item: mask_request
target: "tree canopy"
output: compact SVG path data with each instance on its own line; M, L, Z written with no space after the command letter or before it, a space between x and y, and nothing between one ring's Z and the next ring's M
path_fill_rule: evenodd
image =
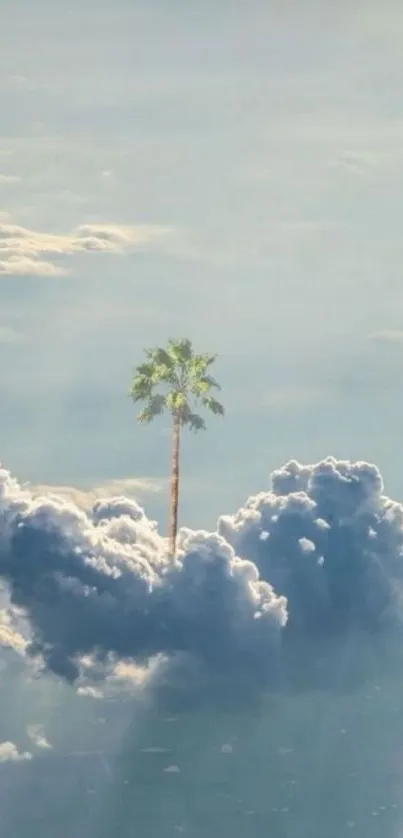
M137 416L139 423L148 423L167 409L178 420L181 426L186 426L195 431L206 429L206 423L197 411L202 407L217 415L224 415L224 409L221 403L214 398L211 392L221 389L217 381L211 375L209 371L217 356L213 354L196 354L189 339L169 340L166 348L156 347L145 350L146 360L136 368L129 395L134 402L144 402L144 407Z

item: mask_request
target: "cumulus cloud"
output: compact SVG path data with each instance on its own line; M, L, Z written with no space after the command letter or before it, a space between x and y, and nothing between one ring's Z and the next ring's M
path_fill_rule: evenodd
M340 461L330 457L310 466L291 461L271 475L271 490L252 496L235 514L220 517L217 532L195 531L183 527L179 534L177 558L169 561L165 541L137 501L123 496L95 499L91 507L83 510L70 498L45 494L38 496L19 485L6 470L0 471L0 573L9 589L12 616L17 608L30 627L30 638L24 649L28 658L41 661L48 670L76 684L83 694L102 694L104 686L128 684L137 688L163 670L165 674L180 670L180 660L192 661L211 675L219 673L266 678L275 673L293 638L338 637L350 629L371 632L401 624L403 534L403 506L386 496L378 467L364 462ZM3 630L15 630L11 616Z
M9 762L15 762L28 760L32 758L32 755L28 752L19 752L18 749L14 743L8 741L0 744L0 763Z
M340 630L352 625L370 629L387 623L397 618L403 566L403 506L385 497L382 478L376 466L363 462L338 461L330 457L320 463L304 466L293 460L272 474L272 490L254 496L234 515L220 518L218 529L239 555L244 555L254 562L262 578L270 581L276 591L287 598L289 620L288 631L294 628L310 632Z
M106 253L124 253L155 244L172 232L169 227L161 225L126 225L98 223L84 224L65 234L46 233L32 230L12 223L9 218L4 217L0 219L0 276L16 275L61 276L68 274L67 268L62 264L52 261L52 257L61 258L79 253L101 252Z
M148 520L142 508L133 500L122 498L99 500L88 513L65 499L48 496L34 498L28 489L24 489L3 470L0 474L0 573L9 585L11 602L25 613L32 628L32 637L28 650L29 655L40 656L51 671L74 682L80 675L88 676L90 667L82 660L91 655L93 668L102 667L110 674L112 663L121 658L142 665L159 655L174 656L181 653L194 655L208 666L217 669L237 666L262 667L275 652L286 617L285 600L276 596L269 584L260 580L256 568L252 563L238 558L230 545L217 533L181 531L177 561L167 561L166 541L158 533L155 523Z

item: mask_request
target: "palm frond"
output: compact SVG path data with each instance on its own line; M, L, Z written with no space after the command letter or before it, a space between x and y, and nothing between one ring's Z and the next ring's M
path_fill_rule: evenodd
M148 361L139 365L135 371L135 375L133 379L130 394L134 401L145 399L150 395L154 387L162 384L173 385L178 384L174 372L173 365L169 366L163 362L159 363L160 357L155 354L156 350L147 350Z
M209 395L207 396L203 396L201 400L204 407L209 410L215 415L219 415L224 416L225 412L223 405L211 396Z
M167 350L161 347L155 347L144 351L151 364L158 367L164 366L170 369L174 366L174 360Z
M191 365L192 373L196 376L201 376L206 375L209 367L216 359L217 355L205 354L201 354L197 355L194 355L191 360Z
M148 423L152 421L156 416L161 414L166 406L166 397L160 394L155 394L149 398L146 405L143 409L137 416L137 421L140 423Z
M130 396L134 402L145 400L151 396L154 385L151 379L139 373L133 380L129 394L129 398Z
M176 341L171 338L168 343L168 352L175 362L177 364L181 367L187 366L193 357L193 352L192 343L187 337Z
M210 390L214 388L221 391L221 388L217 381L211 376L207 375L204 375L193 379L190 382L190 388L193 394L198 398L209 393Z
M180 420L182 425L189 427L189 429L196 432L200 430L206 430L206 425L204 420L202 417L191 410L187 403L181 411Z
M141 375L147 378L152 379L155 373L155 366L154 361L150 360L147 362L143 362L142 364L138 365L135 371L136 375Z

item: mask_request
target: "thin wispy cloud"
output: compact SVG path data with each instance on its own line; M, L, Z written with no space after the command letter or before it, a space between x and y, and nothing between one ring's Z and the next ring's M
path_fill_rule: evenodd
M376 332L370 335L370 340L373 342L386 345L403 345L403 330L396 330L390 329Z
M27 726L27 734L34 746L38 748L47 750L52 749L52 746L47 739L45 733L43 725L39 724L33 724Z
M162 492L165 488L166 480L148 477L141 478L118 478L104 481L96 484L92 481L81 481L81 487L66 485L35 484L30 486L30 490L35 497L42 497L49 494L76 503L79 508L88 509L98 500L102 498L123 495L132 498L142 499L151 495Z
M0 325L0 345L9 344L19 344L25 341L25 336L20 332L10 327Z
M31 259L20 255L16 255L9 251L6 259L0 259L0 276L15 276L48 277L58 277L67 275L67 270L48 261Z
M101 223L83 224L65 234L50 233L33 230L5 221L0 224L0 275L7 276L13 275L64 276L70 271L65 266L44 257L70 257L75 254L96 252L101 253L124 253L159 244L160 240L169 235L171 230L168 226L156 225L125 225Z
M12 175L4 174L0 173L0 184L10 185L18 183L22 182L21 181L21 177L16 175Z

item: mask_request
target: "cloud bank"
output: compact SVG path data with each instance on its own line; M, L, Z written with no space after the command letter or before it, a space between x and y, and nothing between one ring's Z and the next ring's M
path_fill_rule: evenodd
M181 531L178 560L167 562L165 541L135 501L123 497L96 501L90 515L69 501L50 496L34 498L3 470L0 474L0 574L9 585L11 604L25 615L32 630L27 653L40 656L51 671L72 681L89 668L88 655L99 666L109 667L111 657L145 663L157 655L171 656L181 652L195 655L209 667L216 668L236 666L241 661L263 665L274 652L286 616L285 599L276 596L270 585L259 579L255 565L238 558L230 545L217 533Z
M93 223L80 225L68 234L45 233L31 230L14 224L7 218L0 220L0 276L21 275L50 276L64 276L69 272L65 266L48 258L55 257L59 259L79 253L124 253L155 244L172 232L169 227L161 225L128 225Z
M4 470L0 470L0 574L7 586L10 607L2 627L3 641L31 659L40 661L51 672L78 685L96 683L112 676L119 681L134 676L140 684L147 667L158 659L170 663L183 656L201 664L205 671L268 679L286 653L286 640L342 635L349 629L375 632L401 623L403 505L387 498L379 470L373 464L328 459L305 467L293 460L271 475L271 490L252 496L236 514L220 517L217 532L180 530L177 560L167 560L166 542L135 500L123 497L97 499L89 511L77 506L70 498L50 495L34 496Z

